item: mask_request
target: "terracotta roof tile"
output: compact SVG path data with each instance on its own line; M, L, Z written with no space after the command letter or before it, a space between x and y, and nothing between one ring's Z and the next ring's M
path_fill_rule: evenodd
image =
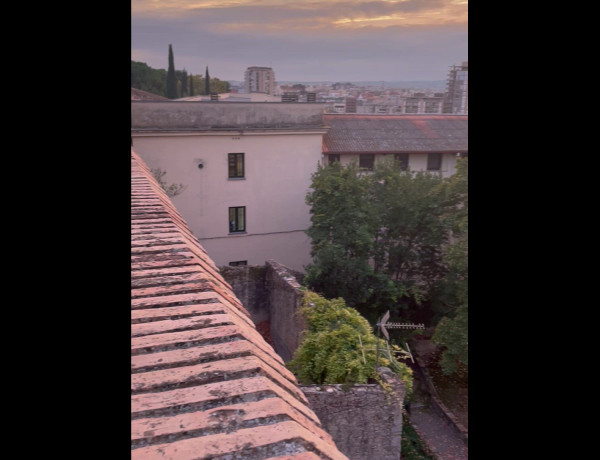
M345 459L310 408L292 373L256 329L248 313L190 230L141 159L132 151L132 279L131 320L132 459L244 458L248 459L269 458L282 460Z

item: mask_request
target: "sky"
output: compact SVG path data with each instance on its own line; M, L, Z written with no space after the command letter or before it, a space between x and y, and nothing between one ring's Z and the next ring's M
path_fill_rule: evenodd
M158 69L167 69L169 43L173 48L175 69L204 75L207 65L211 76L224 80L243 80L244 71L251 66L273 67L277 81L430 81L446 79L449 67L468 60L468 0L383 0L375 1L353 0L223 0L131 0L132 40L131 59Z

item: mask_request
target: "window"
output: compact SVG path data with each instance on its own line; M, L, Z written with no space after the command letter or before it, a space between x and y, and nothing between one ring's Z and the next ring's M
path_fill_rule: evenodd
M244 261L235 261L229 262L229 266L246 266L247 264L247 260L242 260Z
M229 229L230 233L239 232L245 232L246 229L245 224L245 214L246 206L242 207L229 207Z
M402 153L400 154L395 154L395 160L399 163L400 163L401 170L406 171L408 168L409 158L409 154L407 153Z
M329 165L333 164L335 162L340 162L340 155L338 154L328 154L328 157Z
M229 178L244 178L244 153L228 153L228 162Z
M441 170L442 154L440 153L429 153L427 159L427 170L432 171L437 171Z
M359 163L359 167L362 169L373 170L374 164L374 154L360 154Z

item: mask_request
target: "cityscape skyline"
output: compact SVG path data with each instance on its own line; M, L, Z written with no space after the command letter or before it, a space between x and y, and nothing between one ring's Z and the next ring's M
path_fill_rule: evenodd
M132 40L131 59L158 69L167 69L169 43L173 46L175 68L194 74L203 74L207 65L212 76L224 80L241 81L248 66L262 66L274 68L276 81L437 81L446 79L450 67L468 60L468 2L464 0L402 0L393 1L331 0L327 1L289 0L242 0L226 3L203 0L184 2L180 0L131 0Z

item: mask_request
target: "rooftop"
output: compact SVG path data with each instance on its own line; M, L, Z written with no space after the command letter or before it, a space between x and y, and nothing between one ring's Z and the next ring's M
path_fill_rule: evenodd
M257 331L248 314L212 261L138 155L132 150L131 247L131 364L132 460L211 458L280 459L310 460L315 459L347 459L339 451L308 404L294 376Z
M137 133L157 131L161 132L174 131L218 131L261 130L269 129L282 130L324 130L323 104L255 102L251 104L247 102L229 102L215 101L210 103L193 101L131 101L132 130Z
M326 125L330 128L323 140L323 153L393 153L406 152L410 153L425 152L468 152L468 116L450 115L367 115L345 114L325 114L323 118Z

